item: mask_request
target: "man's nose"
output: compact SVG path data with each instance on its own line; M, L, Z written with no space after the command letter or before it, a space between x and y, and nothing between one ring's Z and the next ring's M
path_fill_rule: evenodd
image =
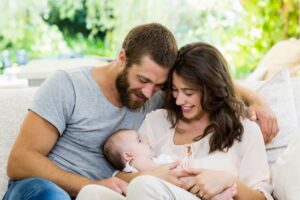
M147 98L150 98L155 92L155 86L151 85L145 85L143 89L142 90L143 95Z

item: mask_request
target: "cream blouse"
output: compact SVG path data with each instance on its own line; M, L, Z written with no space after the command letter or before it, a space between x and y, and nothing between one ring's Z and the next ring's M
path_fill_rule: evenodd
M155 155L167 154L181 161L183 167L203 168L228 172L236 176L241 181L250 187L263 192L267 200L273 200L272 195L271 197L272 188L270 184L270 173L266 155L265 147L261 132L257 124L246 119L241 121L244 127L244 131L241 142L235 141L232 147L226 152L217 151L209 154L209 144L210 134L200 140L187 145L175 145L173 140L175 129L171 128L171 124L167 119L167 110L159 109L148 114L140 127L139 132L142 138L148 141L155 151Z

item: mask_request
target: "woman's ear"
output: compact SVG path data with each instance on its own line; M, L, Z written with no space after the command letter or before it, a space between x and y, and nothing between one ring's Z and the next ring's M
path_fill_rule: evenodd
M133 155L129 152L123 152L123 154L122 155L125 160L125 161L129 161L133 159Z

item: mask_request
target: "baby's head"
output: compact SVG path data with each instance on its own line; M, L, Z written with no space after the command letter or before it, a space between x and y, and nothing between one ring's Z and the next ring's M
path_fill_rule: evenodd
M106 141L104 144L103 149L104 154L108 161L112 164L114 168L120 170L124 169L126 163L134 158L134 157L139 156L143 156L151 158L155 155L151 147L148 143L141 140L137 131L132 130L128 129L121 129L112 134Z

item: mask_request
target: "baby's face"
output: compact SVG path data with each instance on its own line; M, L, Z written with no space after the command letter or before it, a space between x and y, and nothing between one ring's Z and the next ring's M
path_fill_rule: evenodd
M151 158L154 156L154 153L150 144L146 141L141 140L140 136L139 136L138 132L131 130L133 131L127 131L126 134L121 135L125 138L123 138L125 148L135 156L145 156Z

